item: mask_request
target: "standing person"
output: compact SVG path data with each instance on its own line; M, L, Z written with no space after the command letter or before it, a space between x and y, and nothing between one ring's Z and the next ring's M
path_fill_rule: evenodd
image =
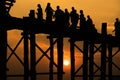
M96 34L97 34L97 30L96 30L92 20L90 16L90 15L87 16L86 25L86 30L88 34L88 35L92 35L92 36Z
M114 24L115 30L114 28L115 34L115 36L120 36L120 22L118 18L116 18L116 20Z
M58 28L59 29L63 29L65 21L64 23L64 13L60 8L60 6L57 6L57 9L56 9L54 17L55 17L55 23Z
M75 11L74 7L72 7L72 10L70 14L71 18L72 27L74 27L76 29L78 22L79 18L79 14L78 16L76 9Z
M75 22L74 21L74 15L75 9L76 8L72 7L72 12L71 10L70 15L71 23Z
M74 10L74 14L72 15L74 15L73 22L73 26L77 27L78 22L79 18L79 15L77 14L77 10Z
M85 25L86 20L84 16L83 10L80 10L80 27L86 26Z
M87 17L87 25L91 25L89 26L93 25L93 22L89 14Z
M67 8L66 10L65 8L65 15L64 13L65 21L65 26L68 27L69 27L70 24L69 19L70 19L70 15Z
M52 8L50 3L47 3L47 5L45 9L46 15L46 21L47 23L51 23L52 22L53 12L54 10Z
M37 5L38 9L37 7L37 14L36 12L37 16L37 19L41 21L43 20L43 12L40 4Z
M85 33L86 33L86 28L87 30L86 23L86 18L84 16L83 10L80 10L80 32Z

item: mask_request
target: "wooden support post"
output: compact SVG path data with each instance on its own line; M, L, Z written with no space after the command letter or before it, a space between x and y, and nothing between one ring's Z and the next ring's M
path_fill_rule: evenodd
M58 37L57 43L58 55L58 77L57 75L58 80L63 80L63 37Z
M84 52L83 55L83 80L88 80L88 40L84 40L83 51Z
M7 62L7 31L6 29L5 31L6 27L9 27L4 25L7 24L6 21L7 23L6 18L6 13L5 0L0 0L0 80L7 80L6 72L7 68L6 66L7 66L6 60Z
M109 44L108 49L109 53L108 51L108 80L112 80L112 48L111 44Z
M7 31L3 29L0 29L0 80L7 80L6 72L7 70L7 66L6 68L7 64L6 62L7 58Z
M103 38L102 43L101 56L101 80L106 80L106 42L107 28L107 23L102 23L102 32Z
M93 80L94 72L93 66L94 64L94 42L92 40L90 43L90 50L89 63L89 80Z
M29 80L29 66L28 53L28 35L27 31L23 31L24 43L24 80Z
M54 55L53 46L53 40L52 36L49 37L50 41L50 65L49 72L50 70L49 80L53 80L53 66L54 58L53 53Z
M106 80L106 45L107 44L103 43L102 44L101 57L101 80Z
M2 18L1 17L5 17L6 15L6 8L5 4L6 0L0 0L0 18L1 18L3 22L4 20L6 19ZM0 22L1 22L1 21L0 20Z
M36 64L35 66L36 62L36 56L35 43L35 34L36 33L32 32L30 34L30 55L32 56L30 56L31 68L30 66L31 70L30 72L31 80L36 80Z
M102 23L102 35L105 36L107 35L107 23Z
M74 74L75 70L75 60L74 47L74 42L71 38L70 43L70 51L71 55L70 53L71 57L71 80L75 80L75 72Z

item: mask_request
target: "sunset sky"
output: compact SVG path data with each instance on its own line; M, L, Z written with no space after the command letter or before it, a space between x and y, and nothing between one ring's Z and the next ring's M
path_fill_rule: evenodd
M71 7L75 7L76 10L77 8L77 12L79 15L79 11L82 10L84 11L85 18L88 15L90 15L96 28L99 31L97 32L101 32L101 23L106 22L107 22L108 26L108 33L113 34L115 34L112 31L114 27L115 18L120 18L120 0L16 0L16 2L13 7L12 7L10 12L11 16L17 17L19 18L23 18L24 16L28 16L30 10L33 9L36 11L37 11L37 4L41 4L43 11L44 19L45 17L45 8L48 2L50 2L53 9L56 10L56 7L58 4L63 11L66 7L69 11L69 12L71 11ZM16 46L14 46L21 36L20 33L21 35L20 31L11 31L7 32L9 33L8 37L9 41L9 43L13 48ZM39 42L36 42L41 44L43 48L45 48L49 47L48 44L49 44L47 38L46 40L46 36L42 35L41 37L42 37L40 41L39 40L40 36L38 36L37 41ZM68 39L65 39L65 44L63 45L65 45L64 49L66 56L65 54L64 58L70 60L69 49ZM69 74L69 72L70 66L66 66L64 67L68 74ZM18 49L18 52L22 50L23 48L20 47L20 49ZM67 76L68 78L68 75Z
M37 9L37 5L38 3L41 4L42 8L43 8L43 12L45 12L45 9L47 2L50 2L53 9L56 10L56 6L59 5L63 11L66 7L69 11L69 12L71 11L71 7L73 7L74 6L77 10L78 14L80 9L81 11L81 8L84 12L85 18L88 15L90 15L93 20L93 21L96 26L96 28L100 29L102 21L103 22L107 22L109 26L113 26L113 24L115 20L116 17L120 18L118 17L120 17L119 13L120 15L120 10L119 8L120 4L120 0L16 0L16 2L12 8L10 14L13 16L20 17L22 18L24 16L28 16L30 9L34 9L35 10ZM45 14L44 15L45 17Z

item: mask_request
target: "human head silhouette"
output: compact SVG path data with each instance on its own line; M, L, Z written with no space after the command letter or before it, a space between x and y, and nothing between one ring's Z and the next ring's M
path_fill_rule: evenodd
M68 9L65 9L65 12L68 12Z
M57 10L61 9L60 8L60 6L57 6Z
M41 7L41 5L39 4L36 6Z
M72 7L72 11L76 10L74 9L76 8Z
M80 10L80 13L83 14L83 10Z
M50 7L50 3L48 1L47 6Z
M90 15L87 15L87 18L90 19Z
M116 19L117 23L119 20L117 17Z

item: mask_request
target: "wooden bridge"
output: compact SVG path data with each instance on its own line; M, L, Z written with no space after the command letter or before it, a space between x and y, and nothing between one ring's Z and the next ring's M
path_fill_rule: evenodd
M117 66L114 62L112 58L117 54L119 53L120 42L119 41L120 37L117 37L110 35L107 34L107 23L102 23L102 33L90 34L84 33L79 30L81 29L74 29L70 27L64 28L63 27L59 28L56 26L54 22L51 22L51 24L47 24L45 20L41 21L40 21L35 18L34 19L29 17L18 18L8 15L10 9L15 1L13 0L1 0L0 3L0 52L0 80L8 80L8 77L23 77L24 80L37 80L37 75L49 75L49 80L54 80L54 75L57 75L57 80L63 80L63 75L65 74L63 70L63 55L64 51L63 50L63 46L64 42L63 41L65 37L69 38L70 48L71 69L70 67L71 73L70 71L71 80L76 80L77 76L82 78L82 80L96 80L96 76L97 77L101 80L113 80L116 76L119 80L120 78L120 74L116 75L113 74L113 66L115 66L120 72L120 66ZM15 55L16 57L23 66L24 70L24 74L19 75L15 75L7 74L8 68L7 70L8 65L7 64L10 59L11 55ZM8 40L7 31L12 30L14 29L22 30L21 36L23 37L18 41L18 43L14 49L12 49L7 40ZM37 45L40 45L36 43L36 34L48 34L47 38L50 42L50 46L46 51L42 51L44 50ZM36 64L39 63L44 56L46 56L50 62L49 72L41 73L37 73L36 70ZM81 52L79 53L83 53L83 64L78 68L76 68L75 63L75 48L76 48ZM21 42L22 39L24 42L24 61L23 61L19 58L15 52L16 49ZM101 63L99 67L94 61L94 56L98 50L101 54L101 59L99 60ZM36 47L38 47L41 52L42 52L42 56L36 62ZM57 44L57 54L58 56L57 63L54 62L54 45ZM9 57L7 59L7 48L11 49L11 53ZM83 48L80 47L78 43L77 45L76 42L80 42L81 40L83 43ZM117 53L113 53L113 48L115 47L119 48L118 49ZM30 44L30 66L28 56L29 52L28 48ZM56 66L58 72L54 72L53 66ZM82 74L79 74L79 72L82 68ZM50 56L47 55L48 51L50 51ZM97 47L96 44L100 44ZM97 72L101 72L98 75ZM96 67L96 69L93 68ZM108 49L108 54L107 52Z

